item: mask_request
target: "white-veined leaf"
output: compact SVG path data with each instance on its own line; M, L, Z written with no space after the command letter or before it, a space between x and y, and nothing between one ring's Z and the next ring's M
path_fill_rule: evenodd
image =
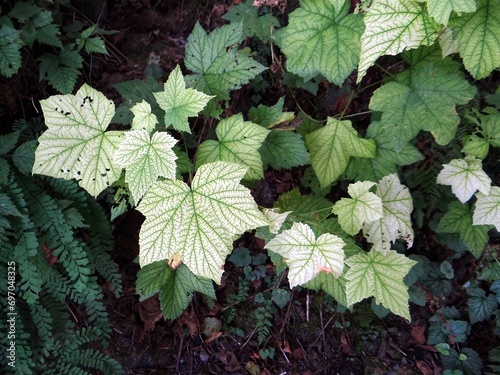
M295 222L291 229L283 231L266 244L267 248L283 256L289 268L289 272L288 276L291 287L304 284L311 280L320 272L324 272L331 273L337 277L342 273L344 265L344 254L343 247L346 243L339 237L326 232L316 239L312 229L306 224Z
M493 186L490 190L488 195L486 195L481 192L476 193L477 199L476 206L473 215L473 225L494 225L498 232L500 229L500 187Z
M151 112L151 105L143 99L142 102L136 104L129 110L135 115L132 121L131 128L136 130L145 129L150 133L155 129L155 126L158 122L156 115Z
M141 266L160 260L168 259L176 255L197 276L210 278L220 284L225 258L232 248L233 237L256 227L270 225L258 208L249 191L239 183L248 169L238 164L223 162L201 165L191 183L191 188L182 181L174 180L157 181L147 192L137 209L145 215L146 219L141 228L140 237L140 253L139 257Z

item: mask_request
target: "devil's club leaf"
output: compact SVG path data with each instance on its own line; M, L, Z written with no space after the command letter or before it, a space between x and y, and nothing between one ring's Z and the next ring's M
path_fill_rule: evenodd
M421 45L431 45L437 37L440 26L428 16L424 8L417 1L411 0L374 0L372 4L365 15L364 20L366 27L361 40L361 51L357 82L359 83L365 74L368 68L373 65L380 56L387 55L395 55L406 49L418 48Z
M175 161L177 157L172 149L177 141L167 133L163 132L156 132L151 136L145 128L141 130L133 130L126 133L126 137L118 149L115 154L115 162L122 167L126 168L126 175L125 179L128 184L135 202L138 202L146 191L160 176L166 178L175 179L176 175L176 165Z
M443 168L437 177L437 183L445 185L451 185L452 191L462 203L467 202L477 190L488 196L491 184L491 180L483 170L481 160L477 159L473 156L467 156L463 159L454 159L448 164L444 164Z
M370 102L370 109L383 112L381 120L377 125L392 135L391 144L396 151L400 151L406 146L407 142L414 138L420 130L426 130L432 133L439 145L447 145L454 137L460 119L454 107L459 104L465 104L475 95L475 88L469 84L458 71L450 71L449 60L438 63L419 63L408 71L396 76L397 82L390 82L375 91Z
M343 2L343 6L335 9L330 0L300 0L300 7L290 14L288 26L278 32L277 42L280 47L287 57L287 69L292 72L308 80L319 74L323 75L330 81L340 86L354 69L357 65L360 51L360 37L364 29L361 14L348 14L349 8L348 2Z
M380 219L370 222L366 222L363 226L363 230L369 242L373 243L375 250L387 253L390 249L392 244L399 238L404 239L410 248L412 246L414 237L410 215L413 209L412 198L408 188L401 184L396 174L391 174L381 179L377 186L377 190L376 194L382 199L383 215Z
M248 171L245 178L250 179L258 179L263 177L263 168L262 159L258 151L270 131L260 126L248 121L244 121L242 115L238 114L222 120L216 127L216 134L219 141L211 140L205 141L200 145L197 156L197 165L200 165L221 160L240 164L249 167Z
M343 230L352 235L358 233L364 223L372 222L381 218L383 214L382 198L368 190L375 185L375 183L366 181L362 182L360 181L348 186L348 193L352 198L343 198L332 207L332 212L338 216L338 220Z
M159 105L165 112L165 126L171 125L177 130L191 133L188 121L188 117L196 116L205 106L213 96L210 96L196 90L185 87L185 82L179 66L177 65L168 78L164 86L164 92L153 93Z
M310 227L306 224L295 222L291 229L284 231L271 240L265 247L283 256L289 268L289 272L288 276L291 287L303 284L311 280L320 272L324 272L331 273L337 277L342 273L344 265L344 252L342 248L345 244L341 238L331 234L325 233L318 237L317 239Z
M229 91L239 88L264 70L263 66L243 53L238 53L237 43L241 42L243 37L241 24L237 23L221 26L208 35L197 22L193 31L188 38L186 47L185 66L196 74L185 77L188 84L198 90L210 95L216 95L218 99L229 100Z
M215 299L215 292L211 280L206 278L198 277L191 272L186 266L182 264L173 271L166 262L159 261L145 266L138 272L136 290L141 296L141 300L146 299L159 292L160 305L163 313L166 319L176 319L187 307L192 298L192 292L197 291Z
M182 181L174 180L158 181L150 188L137 208L146 218L140 230L140 253L139 257L141 266L160 260L168 259L176 255L197 276L210 278L219 283L225 259L232 247L233 237L251 229L269 224L257 207L248 189L244 188L239 182L248 169L238 164L223 162L201 165L192 181L191 188Z
M465 15L452 17L449 24L453 31L455 37L458 42L458 47L460 55L463 59L464 67L471 73L474 78L479 80L488 76L492 71L500 65L500 45L498 42L500 39L500 8L498 3L494 1L484 0L477 0L477 10L473 13Z
M351 156L367 158L372 158L376 156L375 152L376 148L374 141L361 138L352 126L350 121L340 121L332 118L328 118L327 124L322 128L306 135L305 140L311 155L311 164L319 180L322 187L326 187L336 180L345 170Z
M500 231L500 187L492 186L488 195L479 192L476 194L477 198L476 206L474 211L473 218L473 225L480 225L482 224L487 225L494 225L497 230Z
M345 277L347 278L346 293L349 306L364 299L369 297L374 296L377 304L381 304L392 311L392 312L410 320L410 316L408 304L409 296L407 288L403 281L404 278L416 262L392 250L385 254L373 250L368 253L359 254L346 259L346 263L350 268Z
M33 172L59 178L79 180L80 185L92 195L96 196L119 178L121 170L113 161L114 154L122 139L124 132L116 131L105 132L114 114L114 104L101 93L84 84L75 95L56 95L40 102L48 129L38 139L39 145L35 153L35 160Z
M451 12L453 11L457 13L466 12L474 12L476 9L476 4L475 0L426 0L429 14L432 17L438 22L444 25L447 25Z
M473 225L472 214L468 206L457 201L455 201L450 203L448 210L441 219L438 226L437 231L447 233L457 233L475 257L479 258L488 239L488 232L492 227L488 225Z

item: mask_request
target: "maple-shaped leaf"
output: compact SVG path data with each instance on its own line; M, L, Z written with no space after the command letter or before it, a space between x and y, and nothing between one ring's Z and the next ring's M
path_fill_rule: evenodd
M497 231L500 231L500 187L492 186L487 196L481 192L476 193L477 200L476 205L473 216L473 225L494 225Z
M447 59L442 62L436 63L420 63L409 70L398 75L395 82L389 82L375 91L370 101L369 109L382 112L381 120L377 125L387 132L392 134L391 146L398 152L402 150L408 142L416 136L420 130L431 131L439 145L447 145L454 137L460 119L455 109L455 105L466 104L474 97L476 90L465 80L460 72L451 70Z
M266 208L262 210L262 211L264 215L269 222L269 229L270 233L277 234L287 217L291 212L291 211L284 212L279 214L279 210L275 208L271 209Z
M48 129L38 138L39 144L35 153L35 161L32 173L42 174L56 178L73 179L79 180L79 184L92 195L96 196L118 179L121 173L121 169L114 161L114 154L123 138L123 131L105 131L114 114L114 104L102 94L84 83L75 95L56 95L40 102Z
M138 202L150 186L160 177L175 179L176 175L176 162L177 157L172 148L178 141L166 132L156 132L151 136L145 128L140 130L132 130L126 133L126 137L115 153L114 159L117 164L126 169L125 181L127 182L134 201Z
M489 225L473 225L473 218L471 210L468 206L457 201L454 201L449 204L447 211L440 220L437 229L437 233L457 233L473 255L478 259L481 255L484 248L488 240L488 231L493 227Z
M476 0L426 0L427 4L428 14L441 24L446 25L452 12L459 13L470 13L476 10Z
M164 86L164 91L153 94L161 109L165 110L165 126L172 125L176 130L191 133L188 121L188 117L198 116L198 114L214 96L210 96L191 88L186 89L185 81L179 66L177 65L175 69L170 74Z
M263 71L265 67L251 58L247 54L238 52L237 44L243 40L242 23L233 23L216 28L209 36L197 22L192 32L189 36L185 54L185 66L196 74L185 77L188 85L209 95L215 95L220 100L229 100L229 91L237 89Z
M383 210L382 199L375 194L369 191L376 183L368 181L359 181L348 186L348 193L351 198L343 198L334 204L331 211L338 216L338 220L343 230L352 235L357 234L364 224L380 219L383 215Z
M166 319L176 319L188 306L193 296L193 292L199 292L211 298L215 299L215 293L212 282L209 278L198 277L191 272L185 265L181 264L174 270L164 261L158 261L143 267L138 271L137 278L136 291L141 296L140 301L144 300L158 293L162 312Z
M134 115L134 117L132 121L131 128L137 130L144 129L151 133L155 129L155 125L158 123L156 115L151 112L151 105L144 100L143 101L134 105L130 110Z
M500 66L500 46L498 42L500 38L500 8L495 1L485 0L477 0L477 10L473 13L453 16L450 20L449 25L452 29L455 38L458 42L459 53L463 60L464 65L474 78L478 80L487 77L492 71Z
M345 80L355 68L358 62L361 47L360 38L364 28L361 15L349 13L349 3L344 1L342 7L335 7L330 0L300 0L300 7L289 14L289 25L277 32L277 44L287 57L286 66L288 70L308 80L319 74L324 75L329 81L341 86Z
M249 190L238 183L245 175L247 168L238 164L223 162L217 162L200 166L190 186L179 180L156 181L147 192L137 208L146 218L141 228L139 241L140 249L139 257L141 266L160 260L168 259L176 255L197 276L209 278L220 283L225 258L232 248L233 237L260 226L270 225L258 208Z
M356 255L346 259L346 264L350 267L345 276L347 280L346 289L347 300L349 306L362 300L369 297L374 296L376 304L381 304L392 312L405 318L411 320L408 304L409 296L408 289L404 283L403 279L417 262L414 261L392 250L385 254L373 250L369 252Z
M196 162L197 166L221 160L240 164L249 167L247 174L245 176L246 179L259 179L263 177L263 165L261 157L258 151L270 131L260 126L248 121L244 121L242 114L236 114L219 122L215 130L216 135L218 140L207 140L202 143L198 150Z
M291 229L286 230L279 234L266 244L267 248L283 256L289 268L288 278L290 283L290 287L301 285L311 280L320 272L324 272L331 273L337 277L342 273L344 265L344 252L342 248L345 244L343 240L339 237L328 233L323 234L317 238L311 228L306 224L295 222Z
M413 209L412 197L408 188L400 183L398 176L394 173L381 179L377 185L376 195L382 199L383 213L382 218L369 222L363 223L363 231L368 241L372 243L375 250L385 253L389 252L392 244L399 238L405 240L410 248L413 244L414 235L410 216Z
M422 155L414 145L407 143L403 146L402 150L398 152L392 147L393 138L393 134L386 131L379 126L377 122L372 122L368 128L365 137L368 139L373 139L376 143L376 156L373 158L352 158L345 173L348 180L367 181L378 181L383 177L397 172L399 166L403 166L412 164L423 159Z
M376 146L374 141L361 138L357 132L352 126L351 121L340 121L333 118L329 117L326 125L322 128L306 135L305 140L307 148L310 150L311 164L319 180L322 187L326 187L335 181L345 170L348 164L350 157L355 157L372 158L376 156Z
M437 183L444 185L450 185L455 196L463 203L467 202L477 190L478 190L488 196L491 185L491 180L487 174L483 171L481 160L470 155L462 159L452 159L449 164L444 164L442 169L437 177Z
M429 17L424 7L418 2L414 0L374 0L365 15L364 20L366 27L361 39L361 50L357 82L358 84L366 73L367 69L374 64L379 57L385 55L396 55L407 49L417 48L422 45L431 45L438 36L438 33L441 27L433 19Z

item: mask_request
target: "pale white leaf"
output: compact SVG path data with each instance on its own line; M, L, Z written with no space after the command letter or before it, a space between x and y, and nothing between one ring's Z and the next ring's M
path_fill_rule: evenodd
M156 115L151 112L151 105L144 100L143 101L133 106L130 110L134 115L134 117L132 121L131 128L136 130L145 129L150 133L155 129L155 126L158 122Z
M473 215L473 225L494 225L497 231L500 231L500 187L492 186L489 192L489 196L479 191L476 195L478 197Z
M279 213L279 209L275 208L271 209L265 208L262 211L264 215L270 223L269 227L269 231L274 234L277 234L281 228L282 225L291 211L288 211L283 213Z

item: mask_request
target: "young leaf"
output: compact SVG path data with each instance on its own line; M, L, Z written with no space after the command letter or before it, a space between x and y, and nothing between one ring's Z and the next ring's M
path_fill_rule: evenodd
M344 1L342 7L335 7L330 0L300 0L300 7L289 15L289 25L277 32L277 43L287 57L287 70L309 80L319 74L324 75L329 81L341 86L345 80L357 65L361 48L360 39L364 29L361 14L348 14L349 8L349 3Z
M350 121L340 121L332 118L328 118L327 124L322 128L306 135L305 138L306 145L310 151L311 159L311 164L319 180L322 187L326 187L335 181L346 170L350 156L368 158L374 158L376 155L376 147L374 141L361 138L352 126Z
M406 146L407 142L414 138L420 130L426 130L432 133L439 145L447 145L454 137L460 119L454 107L459 104L466 104L475 94L475 88L468 83L458 71L450 71L448 60L438 63L421 63L396 77L398 82L391 82L384 85L375 91L370 101L370 109L383 112L381 120L378 124L385 131L392 134L391 144L394 149L399 152Z
M184 78L178 64L168 78L164 86L164 92L153 93L159 105L165 112L165 126L172 125L177 130L191 133L188 121L188 117L196 116L206 105L212 97L196 90L190 88L186 89Z
M385 254L373 250L368 253L359 254L346 259L346 263L350 268L345 277L347 280L346 290L348 306L374 295L377 304L381 304L392 311L392 312L409 320L411 319L409 311L408 302L409 297L407 288L403 281L403 279L416 262L392 250Z
M449 24L453 31L455 38L458 42L460 56L462 57L465 68L469 71L474 78L478 80L486 77L496 68L500 67L500 46L498 42L500 38L500 8L496 2L492 2L488 0L477 0L477 9L474 13L470 13L465 15L457 15L452 17Z
M202 143L199 148L196 161L197 166L221 160L240 164L249 167L247 174L245 176L246 179L259 179L263 177L263 166L261 157L258 151L270 131L252 122L242 120L244 119L241 113L219 121L215 131L219 141L207 140Z
M248 189L238 183L246 172L247 168L237 164L224 162L217 162L200 166L191 184L191 188L181 181L175 180L158 181L150 188L137 208L146 218L140 230L140 260L141 266L160 260L168 259L177 254L185 265L197 276L210 278L219 283L222 275L222 269L226 256L232 249L233 236L241 234L245 231L270 224L258 209Z
M417 48L422 45L431 45L437 37L441 26L428 16L426 10L416 0L374 0L365 15L364 20L366 27L361 39L361 50L357 82L358 84L366 73L367 69L374 64L379 57L385 55L396 55L406 49Z
M491 185L491 180L483 170L481 160L477 159L473 156L467 156L463 159L454 159L448 164L444 164L443 168L437 177L437 183L444 185L449 185L452 187L452 191L462 203L467 202L477 190L488 196Z
M269 222L270 223L269 228L270 233L277 234L287 217L291 212L292 211L288 211L283 213L279 213L279 210L275 208L274 209L270 209L264 208L262 211L264 215Z
M413 209L412 197L408 188L400 183L398 176L394 173L381 179L377 186L377 195L382 199L383 213L381 219L363 223L363 230L368 241L374 244L374 249L383 253L390 251L391 245L399 238L404 239L410 248L413 244L414 235L410 216Z
M285 261L289 267L289 272L288 276L291 288L297 285L301 285L313 279L318 273L322 272L331 273L337 277L342 273L344 265L344 252L342 248L346 244L340 237L327 233L322 234L317 239L310 227L306 224L295 222L291 229L284 231L267 243L266 247L284 257Z
M128 183L130 191L135 202L139 201L147 190L160 176L171 179L175 179L176 175L176 162L177 157L171 149L178 141L167 133L163 132L157 132L150 136L149 132L145 129L140 130L132 130L126 133L125 139L116 151L114 156L114 160L116 164L126 169L126 174L125 181Z
M209 95L215 95L218 99L229 100L229 91L236 89L247 83L258 74L265 70L264 66L242 53L238 53L238 49L235 45L241 42L243 37L241 24L229 24L218 28L208 35L197 22L193 31L188 38L185 54L185 66L196 74L185 77L188 85Z
M105 131L114 114L114 104L101 93L85 84L73 95L56 95L40 102L48 129L38 139L39 145L35 153L35 162L32 173L42 174L57 178L80 180L79 184L92 195L96 196L119 178L121 170L113 161L114 154L123 137L123 131Z
M432 17L439 23L445 25L447 24L451 13L453 11L457 13L468 13L476 11L476 4L475 0L426 0L429 14Z
M477 199L476 206L474 211L473 218L473 225L482 225L480 224L490 225L488 224L494 225L497 230L500 231L500 187L493 186L490 190L489 195L486 195L480 192L476 193Z
M159 292L160 305L163 313L166 319L176 319L187 308L195 291L202 293L214 299L215 299L215 292L211 280L194 275L186 266L182 264L174 270L169 267L165 261L159 261L145 266L138 271L136 290L141 296L141 300L146 299Z
M456 201L450 203L448 210L440 220L437 229L437 233L457 233L461 239L469 249L474 256L478 259L482 253L485 245L488 239L488 232L492 227L488 225L473 225L472 213L467 205Z
M359 232L364 223L368 223L380 219L383 215L383 210L382 199L368 190L376 184L373 182L366 181L362 182L360 181L348 186L348 193L352 198L343 198L332 207L332 212L338 216L338 220L343 230L349 234L354 235Z
M156 115L151 112L151 105L143 99L142 102L136 104L129 109L134 115L131 126L132 129L139 130L144 129L150 133L155 129L155 125L158 123Z

